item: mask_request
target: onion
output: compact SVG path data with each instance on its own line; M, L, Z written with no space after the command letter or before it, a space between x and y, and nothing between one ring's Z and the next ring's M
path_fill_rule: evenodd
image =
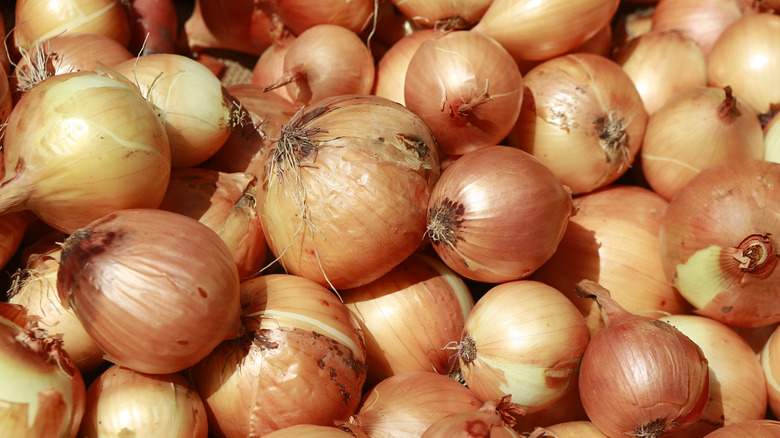
M763 159L770 162L780 163L780 121L779 123L780 117L777 112L764 127L764 143L765 147Z
M357 410L366 374L365 349L360 328L350 312L332 292L310 280L287 274L267 274L241 283L242 337L222 343L189 371L206 406L211 432L216 437L264 436L276 430L299 424L334 425L334 421L344 421Z
M780 411L780 355L777 353L780 352L780 337L778 328L775 325L770 335L765 342L758 355L760 361L760 365L766 382L769 412L776 417Z
M405 104L404 96L405 90L404 84L409 63L413 55L423 42L440 34L437 30L430 28L416 30L400 39L391 46L378 61L376 67L376 76L372 94L392 100L401 104Z
M563 423L586 421L589 420L580 400L578 376L574 375L569 390L559 399L545 407L537 411L520 416L515 416L516 423L513 427L516 431L527 434L532 434L538 427L547 427Z
M481 19L493 0L473 0L469 1L455 0L391 0L398 10L419 26L423 27L450 30L470 28Z
M449 415L433 423L423 434L421 438L467 438L480 436L494 438L517 438L521 436L511 428L514 423L513 414L519 414L520 410L511 404L511 396L506 395L498 399L487 402L477 411Z
M701 49L693 39L675 31L648 31L635 38L615 54L613 58L623 69L633 81L641 97L648 114L652 115L674 94L689 88L707 85L707 61Z
M660 319L674 326L701 348L708 362L710 384L710 398L700 418L695 422L674 434L674 438L701 437L721 427L740 422L765 418L767 407L767 401L766 380L758 358L750 346L739 334L729 327L712 319L695 315L670 315Z
M112 362L140 372L164 374L180 371L193 365L206 356L223 340L237 336L240 312L238 288L239 281L235 262L226 245L214 231L196 220L180 214L154 209L125 209L105 216L74 232L64 241L57 277L57 288L60 299L66 308L72 307L87 331L106 353L106 358Z
M628 74L615 62L598 55L580 53L561 56L539 64L523 77L526 90L521 111L514 131L517 146L539 158L575 195L589 192L612 183L627 171L640 148L648 117L640 95Z
M0 429L6 437L52 437L75 438L85 409L85 384L82 376L69 357L62 349L62 341L56 337L50 337L32 321L27 322L23 307L14 304L0 303L0 372L4 383L0 387Z
M581 1L549 0L541 2L532 0L493 0L481 19L472 29L494 39L504 46L516 60L546 60L563 54L582 44L608 24L617 10L620 0Z
M280 35L273 40L271 45L263 51L255 63L252 70L251 83L263 88L271 84L284 73L284 59L289 49L290 44L295 40L296 36L290 32L282 31ZM286 87L279 87L270 91L283 97L291 101L292 99L288 92Z
M52 0L43 2L35 0L17 0L15 8L15 25L13 33L15 46L20 49L29 49L33 46L52 37L63 34L88 33L103 35L113 39L126 48L130 39L130 26L126 10L119 0Z
M657 0L654 0L643 5L635 5L628 11L620 12L615 16L614 33L614 47L616 51L620 51L635 39L643 34L652 30L652 22Z
M363 96L341 96L321 101L301 110L282 130L280 137L272 145L258 195L258 210L270 249L289 273L299 275L336 289L346 289L366 284L387 273L413 253L424 239L426 207L434 184L439 175L436 143L425 124L405 107L383 98L367 95Z
M373 86L375 71L373 56L361 39L356 33L344 27L330 24L319 24L308 29L300 34L290 44L284 57L284 72L275 82L265 87L265 92L285 85L287 92L295 103L301 105L309 105L325 98L350 94L369 94Z
M78 71L99 71L101 65L111 67L122 62L133 58L132 52L115 40L105 36L96 34L72 34L66 33L55 36L33 46L28 50L22 50L22 58L17 64L13 74L16 87L20 93L24 93L43 80L54 75Z
M499 398L506 394L512 394L511 403L523 411L530 413L540 410L563 397L568 390L576 374L583 354L590 338L590 332L582 316L572 302L556 289L539 282L527 280L521 280L493 286L479 299L466 320L458 350L461 372L468 387L482 400L487 401Z
M334 426L315 425L305 424L300 424L277 430L263 436L267 438L353 438L356 436L351 433Z
M350 30L355 33L361 33L372 21L374 10L374 0L271 0L275 12L278 16L281 23L295 34L299 35L312 27L323 24L335 25Z
M3 238L0 242L0 268L3 268L12 258L21 244L28 226L30 219L27 212L22 211L0 215L0 234Z
M266 265L267 246L256 209L256 178L246 173L227 173L214 170L197 168L173 169L166 195L158 208L188 216L198 220L216 232L229 248L235 260L240 278L253 276Z
M265 1L245 0L234 0L227 2L220 0L195 0L190 16L185 21L180 33L181 38L188 49L196 55L208 50L220 49L253 55L259 55L272 43L273 35L278 26L277 20L269 2Z
M201 163L215 154L225 142L234 128L241 121L241 114L234 101L218 78L206 67L193 59L177 54L160 53L141 56L118 64L114 68L117 72L135 83L140 88L142 94L160 114L170 141L172 167L191 167Z
M358 411L342 427L362 433L371 438L418 438L436 422L450 415L478 411L484 404L469 389L450 377L431 372L410 372L395 375L385 379L365 393Z
M428 235L436 252L449 267L463 276L476 281L496 283L520 279L528 276L551 257L564 234L572 210L571 195L543 163L524 151L506 146L492 146L469 152L451 163L434 187L428 205Z
M404 82L404 104L422 119L433 132L442 153L460 155L479 148L496 145L511 132L519 113L523 96L523 79L517 64L503 47L492 39L479 33L464 30L450 32L422 42L409 61Z
M759 113L769 113L772 105L780 103L780 87L775 79L780 55L780 16L768 12L760 13L745 14L726 28L714 44L708 60L708 79L710 84L717 87L731 86L736 95L748 103Z
M592 422L583 420L559 423L549 426L536 428L527 438L607 438Z
M208 431L207 418L202 400L190 381L184 376L178 373L166 374L145 374L121 366L113 365L101 373L89 386L86 397L86 409L79 435L84 437L121 436L129 434L147 437L185 438L206 438Z
M661 437L686 427L701 417L710 393L708 363L700 347L673 326L662 321L628 313L612 300L607 289L590 280L583 280L576 285L581 296L594 298L602 308L606 326L592 337L582 358L579 374L579 386L583 406L591 421L607 436L620 436L629 435L648 438Z
M32 254L21 271L10 292L8 302L23 306L27 312L28 318L33 319L39 327L45 329L50 336L59 336L62 340L62 347L82 374L92 371L104 363L103 352L100 347L87 332L72 308L65 308L60 300L56 288L57 274L60 264L61 247L56 246L39 254Z
M757 420L747 421L730 425L716 430L706 435L704 438L765 438L780 435L780 421L771 419Z
M584 316L593 333L604 327L601 310L595 302L577 297L575 286L582 278L597 281L611 292L611 298L628 311L650 317L657 317L668 314L687 313L691 310L687 301L667 281L660 254L659 238L661 222L669 203L655 192L643 187L614 184L574 198L573 202L576 213L571 217L565 233L554 254L548 261L532 274L530 278L547 284L559 290L571 300Z
M764 134L756 112L744 101L733 95L730 86L724 90L702 86L681 91L670 98L665 105L649 118L642 147L640 152L643 177L654 191L667 199L671 199L683 186L702 170L717 164L747 158L762 159L764 152Z
M392 375L415 371L432 371L444 374L452 374L458 366L446 346L459 341L464 322L474 304L472 295L463 281L456 273L439 261L426 255L415 253L382 277L366 285L341 291L342 300L358 321L365 336L368 373L366 384L372 386Z
M758 327L780 321L780 311L778 304L780 269L775 269L777 259L775 238L780 234L780 217L772 213L778 209L775 205L780 199L780 164L756 159L743 159L717 165L702 171L680 190L670 203L661 226L661 253L667 278L693 306L696 313L736 327Z
M129 10L130 14L130 40L127 47L134 53L144 55L155 53L175 53L179 30L178 21L177 3L173 0L130 0Z
M5 178L0 182L0 214L15 210L29 209L53 228L69 233L111 212L126 208L156 208L163 198L170 174L170 149L165 129L154 111L133 86L92 72L82 71L52 76L26 93L15 106L7 124L4 141Z

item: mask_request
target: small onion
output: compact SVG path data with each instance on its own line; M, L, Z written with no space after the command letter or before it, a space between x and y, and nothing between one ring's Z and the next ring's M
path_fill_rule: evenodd
M207 418L202 400L190 381L183 374L145 374L117 365L113 365L101 373L89 386L86 396L86 408L78 437L91 438L111 436L121 437L131 433L135 436L169 438L206 438L208 431Z
M628 435L646 438L658 438L684 428L701 417L710 393L710 383L707 360L699 346L671 325L662 321L628 313L612 300L607 289L590 280L583 280L576 285L581 296L594 298L602 308L606 327L593 335L586 349L580 366L579 385L583 406L591 421L606 435L615 437Z
M14 107L7 125L4 140L5 177L0 184L0 214L10 211L28 209L53 228L69 233L111 212L126 208L156 208L164 196L170 173L170 151L168 137L157 115L136 89L127 83L91 72L81 71L50 77L26 93Z
M362 433L371 438L418 438L436 422L450 415L477 411L485 404L466 387L452 378L433 372L409 372L387 377L364 394L358 412L350 417L342 427Z
M27 322L24 308L15 304L0 303L0 373L3 383L0 387L0 429L7 437L42 437L75 438L85 410L86 390L82 375L62 348L62 341L56 337L50 337L32 321Z
M270 249L289 273L299 275L336 289L345 289L366 284L387 273L413 253L424 239L426 206L435 182L439 175L436 144L427 127L420 119L402 105L376 96L337 96L321 101L303 109L283 127L279 139L274 142L268 156L258 195L258 210Z
M666 199L670 199L689 181L702 170L721 163L746 158L761 159L764 153L764 134L756 112L744 101L734 94L728 85L724 90L703 86L682 90L673 96L649 118L642 147L640 151L642 176L652 189Z
M466 320L458 350L460 369L467 386L482 400L487 401L499 398L506 394L512 395L511 403L524 412L531 413L542 409L563 397L570 388L589 340L590 332L582 316L573 303L557 290L543 283L527 280L520 280L497 285L488 290L477 302Z
M190 370L190 374L206 405L211 433L217 437L256 437L298 424L334 425L334 421L344 421L357 410L366 374L365 349L360 328L350 312L331 291L307 279L287 274L266 274L241 283L242 337L222 343Z
M496 145L511 132L520 111L523 95L523 79L517 64L506 50L494 40L479 33L464 30L450 32L422 42L410 59L404 81L404 104L422 119L432 131L442 153L459 155L483 147Z
M432 371L444 374L452 373L457 364L447 346L459 341L465 320L474 305L473 298L467 286L457 274L435 258L415 253L388 273L368 284L339 292L345 304L358 321L365 336L368 372L367 385L372 386L392 375L414 371Z
M661 225L661 253L667 278L693 306L696 313L736 327L759 327L780 321L780 269L776 269L778 245L775 240L780 233L780 216L775 214L780 196L780 164L756 159L743 159L717 165L703 170L684 186L670 202Z
M553 255L565 231L572 209L571 195L550 170L540 161L524 151L506 146L490 146L467 153L451 163L434 187L428 203L428 235L436 252L449 267L463 276L477 281L498 283L527 277Z
M521 111L514 132L517 146L540 159L575 195L589 192L612 183L628 170L639 150L645 131L648 116L636 87L626 72L615 62L602 56L584 53L578 53L557 57L537 65L523 77L526 90Z
M87 331L106 353L111 362L142 372L165 374L180 371L193 365L206 356L223 340L237 336L240 321L239 280L236 265L228 248L216 233L205 225L187 216L156 209L125 209L105 216L74 232L64 242L57 277L57 288L61 302L68 308L72 307Z
M780 436L780 421L772 419L764 419L760 420L754 420L733 424L716 430L708 434L703 438L767 438Z
M321 24L328 24L343 27L355 33L359 33L368 27L371 23L374 10L374 0L271 0L275 13L282 24L291 30L294 34L299 35L308 29Z

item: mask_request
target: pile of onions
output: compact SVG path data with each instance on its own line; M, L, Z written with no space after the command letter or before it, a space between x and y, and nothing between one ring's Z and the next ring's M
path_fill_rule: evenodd
M523 95L523 80L518 66L506 49L491 38L476 32L463 30L449 32L422 42L412 56L407 67L404 85L404 104L422 119L431 130L443 154L460 155L479 148L496 145L511 132L520 111Z
M5 177L0 183L0 214L18 210L30 210L53 228L69 233L113 211L126 208L156 208L164 196L170 173L171 159L168 137L158 115L131 84L91 72L83 71L52 76L26 93L13 108L5 131L4 144Z
M205 403L211 432L215 437L234 437L263 436L276 430L299 424L333 425L335 421L344 421L357 410L366 376L365 348L360 329L350 312L331 291L307 279L287 274L266 274L241 283L242 337L222 343L190 370L190 375Z
M371 386L392 375L415 371L431 371L450 375L458 367L451 351L445 348L459 341L465 320L474 305L472 294L461 278L452 270L435 258L416 252L385 275L366 285L339 292L343 300L361 326L366 342L368 375L366 384Z
M354 32L344 27L331 24L321 24L312 27L300 34L291 42L284 55L283 72L275 81L263 88L267 91L283 86L295 104L308 105L329 97L352 94L366 95L371 92L375 75L374 58L361 38Z
M776 269L777 261L777 237L780 233L780 218L776 213L780 199L780 164L756 159L743 159L717 165L703 170L679 191L670 203L662 222L660 235L661 253L667 278L693 306L696 313L736 327L759 327L780 321L780 269Z
M602 56L584 53L576 53L562 56L543 62L529 71L523 78L526 89L522 107L514 132L517 146L537 157L576 195L589 192L612 183L628 170L640 148L648 117L642 99L630 77L616 62Z
M62 340L62 347L82 374L92 371L104 363L103 352L98 345L87 332L72 308L66 308L61 302L56 289L57 275L60 263L61 248L53 244L53 247L39 254L31 254L23 271L19 273L19 277L9 295L9 303L24 306L29 318L34 318L40 328L46 329L49 336L59 336Z
M116 40L121 46L128 47L130 39L130 26L126 9L120 1L114 0L53 0L42 2L35 0L17 0L15 10L14 44L17 48L28 50L35 45L57 35L83 33L99 34Z
M451 415L478 411L485 404L466 387L452 378L433 372L408 372L386 378L364 394L358 412L350 417L341 427L353 431L356 436L366 435L371 438L418 438L438 421Z
M122 436L129 433L135 436L164 436L174 438L206 438L208 433L207 417L202 400L190 381L183 375L178 373L164 374L145 374L117 365L113 365L101 373L90 385L86 394L86 409L79 432L80 436L90 437L107 436Z
M721 163L742 159L762 159L764 152L764 135L757 113L745 101L734 95L728 86L723 89L702 86L686 89L675 94L656 112L649 118L642 147L640 151L642 174L645 180L654 191L669 200L689 181L702 170Z
M63 350L61 340L56 337L49 337L33 320L28 320L24 308L15 304L0 303L0 374L3 378L3 383L0 387L0 428L4 435L15 437L60 437L75 438L85 410L86 392L83 377L70 358Z
M665 101L679 91L689 88L707 85L707 61L701 49L694 40L676 31L649 31L635 38L617 52L613 57L633 81L641 97L647 112L651 115L663 105Z
M449 30L470 28L481 19L493 0L474 0L465 2L454 0L391 0L400 12L421 27Z
M220 342L237 336L240 322L239 281L236 265L228 248L216 233L205 225L187 216L158 209L125 209L107 215L72 233L63 244L56 285L60 300L68 308L72 307L88 333L106 353L106 358L112 362L141 372L165 374L184 370L207 356Z
M559 291L543 283L527 280L519 280L494 286L479 299L466 320L458 350L460 369L467 386L483 401L498 399L507 394L512 396L511 403L526 413L538 411L560 399L568 392L579 367L580 361L590 338L590 332L582 316L574 305Z
M726 325L704 316L677 314L659 318L676 328L699 346L708 362L710 384L710 398L699 419L675 434L674 438L699 438L721 427L745 421L764 419L767 411L767 396L765 376L757 356L748 343L736 332Z
M573 202L576 213L572 216L561 241L552 257L531 275L531 279L543 282L559 290L574 303L586 319L593 333L603 327L604 323L599 306L592 300L586 300L578 297L574 287L582 278L597 281L610 291L613 300L630 312L652 317L658 317L666 314L687 313L691 306L667 281L660 254L659 237L660 227L668 202L658 194L646 188L624 185L612 185L574 198Z
M314 26L325 24L334 25L350 30L355 33L360 33L371 24L375 7L374 0L272 0L274 13L278 16L278 20L298 36Z
M477 281L499 283L527 277L553 255L564 233L572 211L571 195L550 170L538 159L519 149L499 145L482 148L465 154L449 165L435 185L428 204L427 228L429 237L437 254L448 266L461 275Z
M199 168L181 168L172 170L166 195L158 208L185 215L198 220L216 232L229 248L237 265L238 273L241 278L253 276L266 265L267 246L256 208L256 178L246 173L229 173Z
M507 49L514 58L520 60L547 60L566 53L582 44L608 24L617 10L620 0L581 1L573 2L565 0L547 0L542 2L531 0L493 0L481 19L472 29L494 39Z
M171 158L171 167L190 167L200 164L215 154L226 141L233 129L241 119L241 112L216 75L201 63L182 55L166 53L159 53L137 57L113 66L115 71L137 85L141 93L160 115L170 142Z
M3 268L11 259L21 244L28 226L30 218L26 211L21 211L0 215L0 234L3 238L0 242L0 268Z
M768 12L746 14L729 25L716 41L708 58L708 79L710 84L717 87L731 86L735 94L753 107L760 114L769 113L773 104L780 104L780 85L776 79L777 61L780 56L780 16Z
M336 97L317 102L302 110L283 128L279 139L273 143L258 190L258 210L270 249L288 272L336 289L346 289L366 284L387 273L413 253L423 241L426 227L426 209L433 186L439 175L439 161L436 143L429 130L419 118L400 104L376 96L360 95Z
M629 313L612 300L607 289L590 280L583 280L577 284L579 294L596 300L602 308L606 326L592 337L582 358L579 374L580 393L584 409L590 419L603 434L614 437L629 435L644 438L657 438L685 428L701 417L710 395L710 383L707 359L699 346L673 326L665 322Z

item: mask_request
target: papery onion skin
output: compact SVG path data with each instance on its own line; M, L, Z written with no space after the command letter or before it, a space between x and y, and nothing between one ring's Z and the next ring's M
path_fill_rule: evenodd
M438 35L437 31L433 29L419 29L403 37L394 43L383 55L378 61L376 67L376 77L374 82L372 94L392 100L401 104L405 104L405 94L404 85L409 62L416 51L423 42Z
M450 165L435 185L428 204L428 235L436 252L448 266L466 278L483 282L501 283L527 277L551 257L564 234L572 209L571 194L543 163L531 155L519 149L499 145L478 149L461 156Z
M556 174L563 184L569 187L574 195L586 193L614 182L628 170L640 148L645 131L648 116L640 95L628 74L615 62L602 56L585 53L574 53L547 60L530 70L523 78L525 89L522 108L513 132L516 137L516 146L536 156Z
M111 362L145 373L167 374L188 368L209 354L220 342L237 336L240 322L239 281L237 269L231 253L219 236L205 225L190 217L157 209L126 209L109 214L70 235L64 244L57 276L57 288L61 301L73 308L87 331L106 353Z
M4 140L5 179L0 183L0 212L28 209L49 225L61 231L70 233L111 212L125 208L156 208L163 198L170 174L170 147L165 130L157 115L135 88L125 83L91 72L82 71L53 76L33 88L15 105L7 125Z
M512 394L511 403L526 413L536 412L562 398L568 390L578 370L580 362L590 338L590 332L584 319L572 302L556 289L543 283L529 280L518 280L497 285L488 290L477 302L466 320L458 352L461 372L468 387L482 400L489 401L507 394Z
M333 426L303 424L301 425L296 425L274 431L263 436L267 438L353 438L356 436L351 433Z
M24 308L15 304L0 303L0 364L3 383L0 387L0 428L6 436L21 437L37 437L75 438L85 410L86 392L84 379L67 354L62 349L61 340L55 337L48 337L45 330L40 330L33 321L27 322Z
M780 436L780 421L772 419L765 419L761 420L752 420L723 427L707 434L704 438L765 438L769 437Z
M717 165L703 170L681 189L670 203L664 218L660 234L662 257L667 278L694 307L694 312L735 327L759 327L780 321L779 294L780 269L777 269L777 249L776 236L780 235L780 218L773 214L780 196L780 164L756 159L745 159Z
M511 132L519 114L523 97L523 79L518 66L504 47L491 38L476 32L462 30L449 32L422 42L409 61L404 82L404 104L426 123L435 137L442 153L460 155L478 148L497 145Z
M426 206L433 186L439 175L437 145L427 127L418 117L400 104L375 96L351 95L326 99L303 109L285 127L270 153L258 195L258 209L268 244L287 272L309 278L321 284L338 289L356 287L380 277L416 251L424 238Z
M119 436L130 433L136 436L168 438L206 438L208 433L207 418L202 400L190 381L183 375L178 373L164 374L145 374L117 365L113 365L102 372L90 385L87 391L86 409L79 433L79 437L92 438L107 436Z
M275 12L278 16L280 21L295 34L299 35L306 30L320 24L328 24L340 26L359 34L370 25L374 9L374 0L272 0Z
M365 349L361 330L350 312L330 290L307 279L287 274L266 274L241 283L242 338L224 342L190 370L190 374L206 405L211 433L219 437L263 436L276 430L299 424L333 425L335 421L344 421L357 410L366 374Z

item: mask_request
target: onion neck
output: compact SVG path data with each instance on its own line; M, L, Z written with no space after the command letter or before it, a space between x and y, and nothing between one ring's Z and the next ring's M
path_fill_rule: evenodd
M726 124L732 124L741 114L737 106L737 100L732 91L730 86L724 87L725 97L723 101L719 105L717 109L717 116L720 121Z
M606 155L606 159L608 163L617 163L621 169L629 164L630 160L629 141L629 137L626 131L627 125L622 118L617 117L612 111L605 117L599 117L594 123L598 134L599 142Z

